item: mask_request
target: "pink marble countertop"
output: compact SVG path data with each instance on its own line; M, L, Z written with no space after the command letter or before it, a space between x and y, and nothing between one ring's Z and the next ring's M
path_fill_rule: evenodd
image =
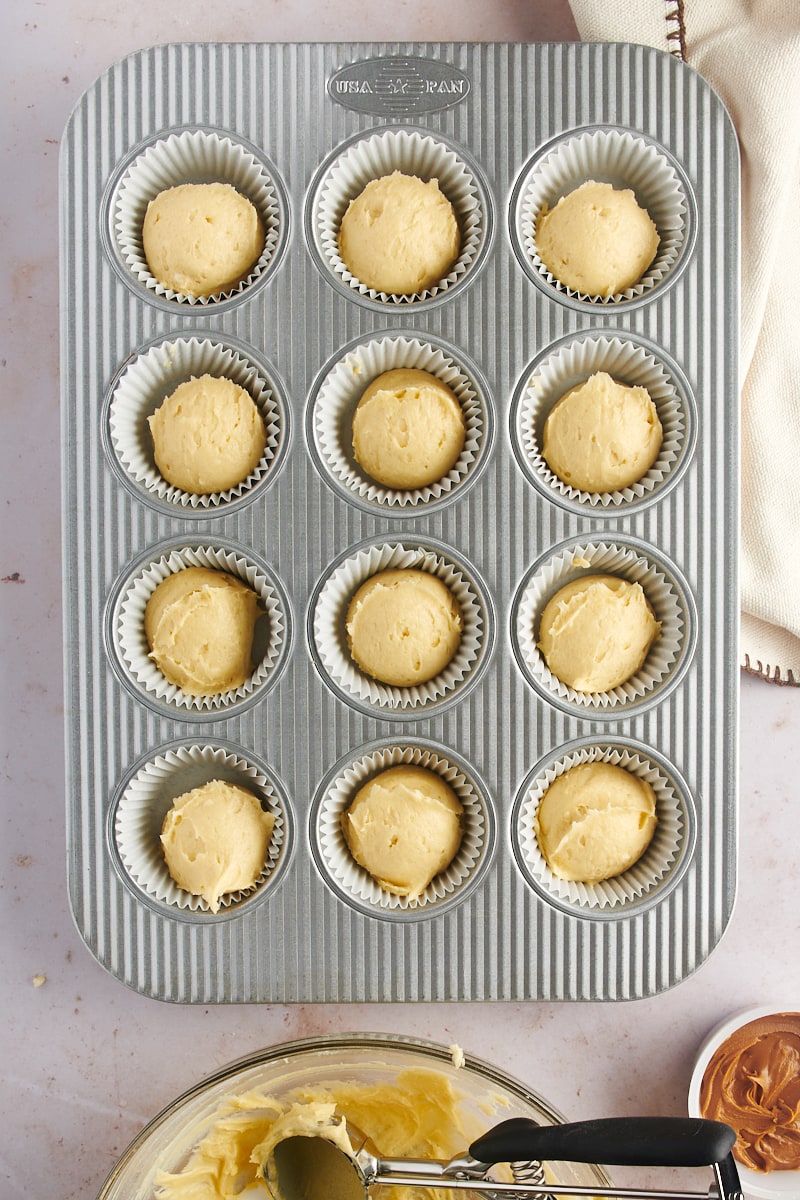
M414 0L368 12L357 0L267 5L248 0L230 8L205 1L167 6L148 0L124 8L88 0L9 0L2 12L3 211L2 268L9 285L2 298L3 441L2 644L4 658L2 812L2 1025L0 1052L3 1068L0 1194L5 1200L58 1194L64 1200L94 1197L115 1159L144 1123L178 1093L225 1062L266 1045L321 1032L388 1031L455 1043L521 1078L571 1119L633 1113L684 1114L693 1059L706 1032L732 1011L763 1004L800 1006L800 957L798 953L796 756L800 743L800 691L742 677L739 892L733 919L718 948L693 976L662 996L629 1003L559 1003L173 1007L136 995L104 972L84 947L72 923L66 893L62 727L57 241L57 146L69 112L85 88L114 60L141 46L167 41L438 40L573 40L577 35L566 0L514 0L497 8L470 0L455 18L445 9ZM706 1176L686 1180L679 1185L707 1187Z

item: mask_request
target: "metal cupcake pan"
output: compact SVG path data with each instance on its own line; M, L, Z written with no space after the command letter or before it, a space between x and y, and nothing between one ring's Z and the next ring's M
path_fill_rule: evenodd
M712 90L671 56L628 45L187 45L145 49L110 69L82 98L63 138L61 161L62 391L69 894L78 927L95 957L133 988L163 999L192 1002L638 998L677 984L709 955L729 919L736 888L738 421L737 352L738 156L730 120ZM186 565L218 566L250 582L261 599L252 677L233 693L195 701L165 681L149 658L141 621L146 598L165 574ZM589 888L560 883L537 853L531 811L546 782L573 764L601 757L648 778L657 795L659 831L644 859L617 881ZM427 765L451 782L464 806L464 841L455 860L415 902L387 894L347 857L340 812L364 778L399 761ZM459 213L463 252L446 279L414 298L377 294L349 276L337 254L336 225L346 204L369 178L397 169L437 178ZM145 203L165 185L216 178L232 181L259 206L267 236L262 260L232 291L197 302L158 287L141 260L140 225ZM535 207L587 176L631 187L654 214L663 248L642 286L600 304L554 284L530 246ZM359 673L347 651L343 614L352 591L374 570L403 564L432 571L456 591L465 621L461 649L448 670L420 688L389 688ZM536 647L536 615L556 588L581 573L607 570L641 583L663 629L639 674L612 694L581 696L551 676ZM650 388L665 432L661 453L641 483L600 497L568 489L551 474L538 449L545 415L561 393L596 369ZM359 472L346 432L361 391L380 372L400 365L428 369L451 386L465 414L465 448L445 480L407 495L379 487ZM197 499L164 484L153 461L146 419L179 381L214 370L231 374L260 407L268 437L262 461L238 489ZM248 785L277 820L267 863L251 890L228 897L217 914L173 885L159 855L160 822L172 798L213 775Z

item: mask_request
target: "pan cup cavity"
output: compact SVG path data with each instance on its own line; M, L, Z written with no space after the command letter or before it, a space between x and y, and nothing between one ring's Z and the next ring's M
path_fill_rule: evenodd
M107 217L104 226L112 256L124 280L151 301L166 308L195 305L218 308L241 300L248 290L263 284L278 264L286 241L288 214L284 188L273 165L253 145L211 129L193 128L162 134L137 150L118 172L106 197ZM142 230L148 203L163 191L184 184L228 183L252 202L261 217L265 238L262 253L243 278L225 289L207 296L193 296L167 288L152 273L143 250Z
M310 813L310 836L313 854L318 867L333 890L350 905L369 915L396 920L427 919L461 902L474 889L491 861L495 843L495 819L485 786L466 763L450 750L415 739L375 744L356 757L341 760L317 791ZM422 895L414 899L392 893L382 886L352 858L342 831L342 816L357 792L368 780L385 770L402 765L422 767L438 774L450 785L464 809L462 841L454 859L428 885Z
M277 682L287 659L290 639L289 606L282 586L266 563L256 559L249 550L230 544L189 544L178 542L152 550L125 572L112 591L106 613L106 635L112 664L125 685L143 702L165 716L193 721L226 718L247 708L262 698ZM259 607L252 648L253 671L241 686L211 695L189 695L168 679L152 660L144 628L144 616L148 600L158 585L170 575L188 567L198 567L225 572L239 578L257 594Z
M601 920L612 920L634 915L665 899L681 880L693 856L696 840L696 820L692 796L680 775L658 752L627 739L594 742L587 739L562 747L537 764L524 781L516 797L512 812L512 841L516 860L528 884L548 903L570 915ZM650 784L655 794L657 823L653 838L640 859L623 874L592 884L564 880L555 875L541 852L536 832L536 814L543 796L552 782L576 765L603 761L622 768Z
M582 131L554 139L538 152L521 173L513 191L510 214L510 232L517 258L528 276L548 294L573 308L590 309L603 305L631 306L648 300L656 290L674 281L687 260L693 246L695 233L694 203L689 183L681 169L663 147L647 137L618 127L588 127ZM638 282L611 296L589 295L565 286L552 274L539 255L536 243L537 223L542 212L553 209L559 200L588 181L611 184L615 189L631 189L640 207L646 210L658 231L659 243L655 258Z
M178 916L214 921L240 914L243 908L273 888L290 856L291 830L288 808L282 787L267 765L239 752L234 746L188 742L174 743L135 766L117 792L110 809L108 830L112 861L128 886L148 903ZM216 915L203 897L193 895L174 883L166 864L160 841L163 820L177 797L216 779L243 788L253 794L274 820L264 866L251 888L224 894Z
M383 309L388 305L427 305L451 296L477 268L488 248L491 228L491 212L488 191L481 180L478 168L462 150L452 147L443 140L413 129L391 129L365 137L360 135L324 163L311 190L306 216L308 241L319 266L346 295L370 307ZM434 179L453 207L460 232L460 249L457 257L445 276L420 292L409 294L386 293L367 286L352 275L341 258L338 241L340 225L346 209L371 181L390 175L396 171L427 181Z
M563 339L537 357L525 371L516 388L511 411L511 435L514 452L524 473L541 493L564 508L585 516L614 515L643 507L663 497L680 480L694 453L697 433L696 409L693 394L680 369L659 350L628 333L624 334L587 334ZM598 492L583 491L558 478L541 454L545 421L556 402L571 389L582 384L596 372L606 372L618 383L645 388L656 408L663 431L662 445L652 466L638 481L616 491Z
M474 686L488 661L493 637L493 623L487 590L474 571L446 546L431 542L388 542L376 539L348 552L335 561L317 585L309 609L309 636L312 655L329 686L341 699L368 715L410 720L436 712L462 698ZM436 677L415 686L392 686L363 673L349 653L345 620L348 607L355 592L366 580L384 570L409 568L428 572L442 581L451 591L461 612L462 628L460 642L452 660Z
M168 336L145 348L123 367L109 393L103 427L110 460L127 485L146 502L173 515L199 516L216 515L253 499L274 477L288 442L287 405L272 368L258 359L249 348L225 337L213 339L198 333L178 337ZM262 416L267 441L260 461L246 479L225 491L205 494L190 493L165 481L156 464L148 418L181 383L207 374L231 380L250 395Z
M514 654L525 678L540 696L562 711L592 719L621 719L643 711L663 700L679 682L691 662L696 643L696 609L688 586L674 565L652 547L620 534L611 541L594 541L577 538L559 544L536 561L517 589L511 608L511 636ZM609 691L585 693L573 689L551 672L538 646L540 616L549 599L564 586L584 576L609 574L639 584L661 627L640 669L628 680Z
M493 420L487 389L475 367L458 352L438 343L404 333L357 341L327 365L313 391L308 413L308 440L319 469L339 492L361 508L388 516L413 515L420 509L438 507L458 497L478 477L491 443ZM365 389L379 374L400 368L424 370L449 386L461 406L465 428L464 444L458 458L446 475L426 486L405 490L388 488L369 477L354 457L352 434L352 416Z

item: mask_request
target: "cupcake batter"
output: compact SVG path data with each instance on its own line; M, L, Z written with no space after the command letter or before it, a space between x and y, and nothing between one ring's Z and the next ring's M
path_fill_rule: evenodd
M614 188L611 184L589 180L560 199L552 210L545 209L538 218L536 230L536 249L542 261L554 277L566 287L590 296L610 297L636 284L655 258L660 239L655 225L646 211L640 207L632 190Z
M230 379L206 374L181 383L148 419L153 441L155 461L162 475L170 484L192 494L211 494L224 491L245 481L260 461L267 441L263 418L249 393Z
M581 693L605 692L621 685L640 670L661 628L640 584L612 575L586 575L566 584L547 603L541 616L538 645L550 670L568 686Z
M342 219L339 235L339 252L346 267L357 280L368 287L388 294L409 295L421 292L443 279L457 258L460 250L460 232L452 204L440 190L436 178L425 182L415 176L396 171L389 175L370 181L359 195L351 201Z
M161 1169L156 1176L156 1200L236 1200L244 1194L266 1196L263 1183L259 1183L277 1140L299 1124L309 1131L316 1127L320 1133L330 1121L338 1123L342 1117L367 1134L382 1155L446 1159L462 1150L487 1127L465 1123L457 1090L445 1077L432 1070L412 1069L401 1072L393 1083L368 1084L341 1082L297 1088L282 1098L257 1090L225 1100L211 1125L198 1140L184 1165L173 1172ZM420 1190L400 1187L391 1189L396 1200L417 1200ZM441 1200L454 1200L460 1193L436 1190ZM324 1179L317 1194L321 1198L329 1196ZM332 1131L334 1138L346 1136L346 1126L343 1132ZM487 1095L487 1112L491 1110L492 1097Z
M452 788L437 772L414 765L397 765L381 772L361 787L342 817L342 828L346 842L355 860L387 891L414 899L422 895L432 879L450 864L461 845L463 807Z
M258 614L258 598L253 590L237 577L220 570L197 567L188 567L169 575L156 587L145 608L144 625L152 659L167 678L188 695L206 696L219 694L240 687L252 672L251 654L255 624Z
M461 640L462 618L455 597L443 581L427 571L410 569L386 569L368 578L355 593L349 605L346 620L348 643L353 660L367 674L392 686L411 687L427 682L442 672L454 657Z
M535 819L536 834L543 855L554 874L562 879L592 884L622 874L639 860L652 839L657 823L655 794L649 783L623 768L604 761L580 763L555 779L542 797Z
M221 780L213 780L176 798L162 825L161 843L170 875L179 887L206 900L212 912L216 913L225 894L249 889L254 885L264 867L275 820L273 815L263 810L257 797L246 789Z
M251 201L226 182L197 184L185 183L162 191L148 204L142 230L143 248L150 271L163 287L193 297L207 297L230 288L244 278L260 257L265 245L265 234L260 215Z
M461 405L451 389L437 377L424 370L401 368L380 374L363 393L353 417L352 431L354 455L357 461L372 478L387 487L405 490L423 487L441 479L454 466L464 445L465 427Z
M542 441L542 454L549 467L562 481L579 490L594 493L610 492L630 486L645 475L657 458L662 443L663 431L655 404L644 387L626 385L615 380L607 373L599 371L562 396L551 410L545 422Z

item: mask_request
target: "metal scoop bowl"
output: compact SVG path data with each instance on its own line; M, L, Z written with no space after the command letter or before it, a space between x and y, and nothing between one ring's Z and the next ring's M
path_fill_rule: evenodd
M542 1127L523 1117L505 1121L474 1141L468 1150L447 1161L381 1157L364 1133L345 1123L351 1149L323 1135L289 1136L275 1145L265 1169L267 1187L274 1200L364 1200L374 1186L400 1186L471 1191L486 1197L515 1196L519 1197L606 1196L632 1200L744 1200L732 1154L735 1132L726 1124L697 1118L634 1117L605 1119ZM713 1167L714 1181L707 1192L666 1191L545 1183L541 1161L565 1161L639 1167ZM514 1182L500 1182L487 1176L496 1163L511 1163Z

